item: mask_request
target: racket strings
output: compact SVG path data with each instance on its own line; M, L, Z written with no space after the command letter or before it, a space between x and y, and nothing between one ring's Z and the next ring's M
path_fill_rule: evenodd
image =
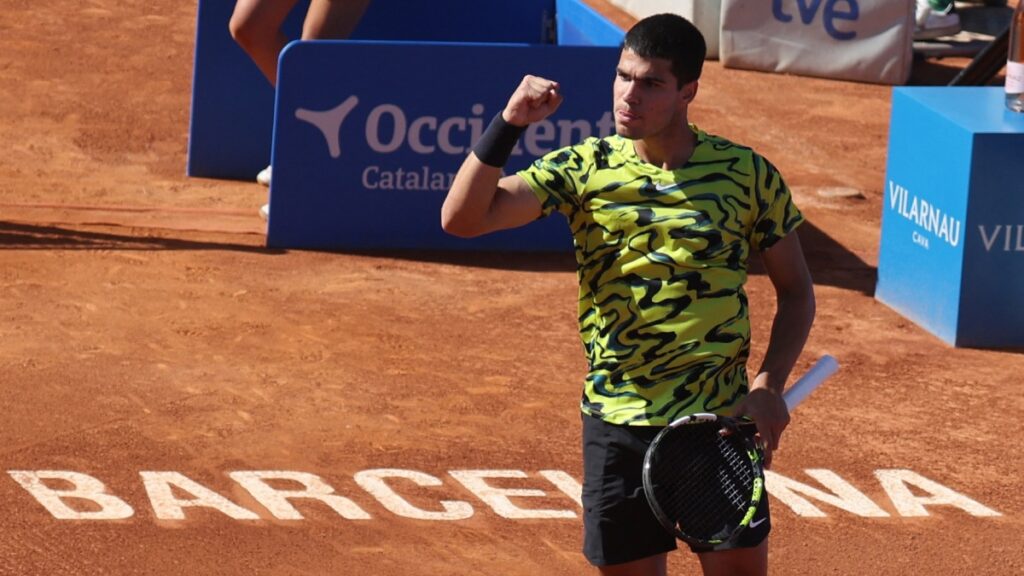
M696 540L709 541L727 538L741 523L751 504L756 472L750 461L746 442L740 433L724 437L719 434L720 426L713 423L685 424L664 437L657 458L651 468L656 500L665 514L676 526L678 531Z

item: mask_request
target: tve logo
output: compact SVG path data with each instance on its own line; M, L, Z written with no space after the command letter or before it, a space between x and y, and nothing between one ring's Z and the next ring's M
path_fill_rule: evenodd
M836 25L836 21L858 22L860 15L860 9L857 0L772 0L772 12L775 19L786 24L793 21L792 5L795 4L796 10L802 23L806 26L812 25L818 14L822 13L821 24L828 35L836 40L845 41L853 40L857 35L856 30L840 30Z

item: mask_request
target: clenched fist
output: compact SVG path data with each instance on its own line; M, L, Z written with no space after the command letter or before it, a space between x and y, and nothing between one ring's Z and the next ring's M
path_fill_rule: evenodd
M502 114L505 121L510 124L518 126L526 126L531 123L541 120L551 115L559 106L564 98L559 94L560 87L558 83L541 77L526 75L511 97Z

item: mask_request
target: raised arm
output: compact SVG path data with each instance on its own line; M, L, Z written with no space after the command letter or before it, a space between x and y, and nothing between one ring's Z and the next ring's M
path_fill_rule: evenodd
M441 210L441 223L445 231L456 236L471 237L498 230L517 227L530 222L541 215L541 204L525 181L517 175L502 177L502 170L521 133L531 123L545 118L554 112L562 102L558 83L538 77L527 75L522 81L501 113L497 115L463 163L452 184Z

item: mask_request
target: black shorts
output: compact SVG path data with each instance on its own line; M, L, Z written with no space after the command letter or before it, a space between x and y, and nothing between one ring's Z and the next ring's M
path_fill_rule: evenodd
M583 414L582 438L584 475L582 493L584 516L584 555L595 566L620 564L675 550L678 542L656 519L650 509L642 485L642 470L645 451L662 427L614 425ZM695 552L757 547L768 536L771 526L767 494L765 494L750 526L741 532L737 540L712 547L689 547Z

